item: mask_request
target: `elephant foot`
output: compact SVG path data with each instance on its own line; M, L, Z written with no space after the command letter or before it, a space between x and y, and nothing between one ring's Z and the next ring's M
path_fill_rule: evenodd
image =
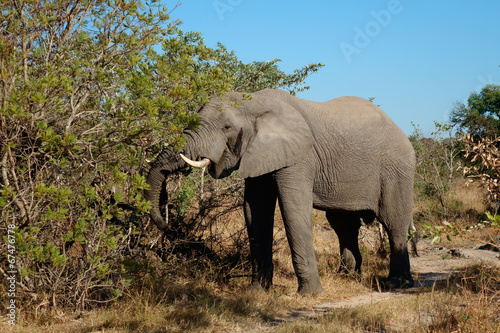
M413 279L411 276L407 277L393 277L389 276L388 278L382 281L381 280L380 287L384 290L388 290L402 288L413 288L415 284Z
M321 283L317 282L319 283L305 283L299 284L298 293L303 296L308 295L319 295L325 293L325 291L322 286Z

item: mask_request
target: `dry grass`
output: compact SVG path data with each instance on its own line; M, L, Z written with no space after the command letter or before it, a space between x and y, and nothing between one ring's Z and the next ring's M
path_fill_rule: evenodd
M443 208L439 200L433 197L416 195L414 202L414 214L416 224L423 223L437 224L447 219L456 219L465 223L476 222L479 215L483 214L487 208L485 200L486 190L475 183L467 185L465 179L459 179L452 183L443 200L445 207Z
M194 277L187 276L183 268L179 268L178 275L168 275L156 278L153 283L136 286L118 302L111 306L93 310L85 313L48 309L42 304L26 309L19 310L18 324L12 332L143 332L225 331L232 332L258 326L297 308L309 308L315 304L327 301L346 299L360 293L370 290L370 276L380 265L373 254L376 250L363 247L363 253L369 255L363 264L365 272L361 278L362 283L355 279L338 276L336 272L340 262L337 237L321 212L315 212L314 221L315 246L317 250L318 263L320 274L326 293L319 296L302 297L296 293L297 284L291 261L290 251L286 239L282 222L277 211L275 233L275 267L274 288L268 293L257 293L248 291L249 277L244 274L224 282L212 280L214 273L204 265L205 271ZM238 214L232 214L232 224L219 229L221 239L226 239L228 248L234 245L232 235L244 226L243 218ZM7 327L6 323L1 323L0 329Z
M279 332L398 332L498 332L500 321L500 271L491 267L475 266L464 268L460 274L444 284L409 292L408 296L351 308L337 309L328 314L312 319L298 319L291 323L276 324L275 319L290 311L302 308L309 309L319 303L340 301L359 294L373 292L369 286L371 273L384 274L375 267L383 266L374 251L366 249L365 270L361 282L338 276L331 270L325 268L332 264L325 260L327 248L324 256L319 256L322 281L327 292L319 297L302 297L297 295L295 277L281 272L276 275L276 286L268 293L256 293L247 291L248 278L233 279L227 284L210 282L203 278L189 280L181 279L170 281L170 285L164 288L166 294L158 295L158 290L150 289L136 290L125 296L123 300L111 306L82 313L40 311L36 319L32 314L21 312L18 324L12 332L216 332L248 332L251 328L255 332L266 329ZM277 260L285 261L286 249L280 249ZM316 238L317 246L322 244L323 231Z
M282 326L276 332L438 332L500 332L500 269L491 267L471 266L464 267L462 272L445 283L410 292L408 296L390 299L386 301L349 308L338 309L329 314L312 319L299 320Z
M388 272L388 258L376 253L380 246L376 226L364 227L360 234L360 246L364 260L362 267L363 274L357 278L339 276L336 272L340 262L338 240L322 212L314 212L314 240L320 276L326 293L318 296L301 297L296 294L297 284L292 266L290 252L281 219L277 211L275 227L275 285L269 293L259 293L248 291L249 277L248 265L241 265L230 272L231 278L224 280L216 279L219 268L212 263L180 262L177 270L165 272L160 264L154 268L155 272L141 278L140 283L132 286L119 302L87 312L74 313L71 309L60 310L48 309L41 299L19 309L18 324L13 328L8 327L5 318L0 324L0 331L27 332L246 332L272 331L289 332L500 332L500 269L489 266L473 266L462 269L461 273L446 283L427 288L409 290L407 295L371 304L332 310L328 315L319 315L313 319L299 318L289 323L275 321L291 311L299 309L312 309L314 305L342 301L361 294L374 293L374 277L385 277ZM479 188L467 188L457 185L450 193L450 198L461 202L456 209L457 215L464 223L468 223L485 209ZM244 220L240 213L234 212L226 219L214 225L213 233L218 235L219 242L213 246L223 245L229 253L246 241L240 232L244 227ZM416 214L433 218L429 204L421 201L416 201ZM484 230L477 233L481 237L494 237ZM466 241L453 239L454 246L462 246ZM193 269L192 265L199 265L199 269Z
M242 286L231 285L223 289L216 285L192 288L191 294L178 295L177 299L168 304L158 304L151 301L152 295L144 294L130 295L127 300L119 303L110 308L95 310L77 317L68 315L54 316L46 323L39 322L34 325L22 320L13 332L185 332L257 332L263 330L286 332L498 332L500 328L500 299L499 295L500 271L477 266L471 266L463 269L461 273L446 283L411 292L407 296L391 299L381 302L354 307L337 309L328 314L311 319L298 319L290 323L276 324L273 319L284 314L288 309L307 308L322 301L322 298L302 297L277 287L269 293L247 293ZM341 299L342 289L348 288L351 283L344 280L338 280L339 284L334 288L333 283L329 285L328 300Z

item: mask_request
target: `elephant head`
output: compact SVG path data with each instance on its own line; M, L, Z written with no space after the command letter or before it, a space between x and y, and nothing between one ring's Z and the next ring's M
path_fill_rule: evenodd
M312 148L313 141L311 131L305 119L289 100L291 96L282 91L264 90L253 94L229 93L221 97L213 97L199 112L200 126L195 130L186 130L186 143L182 156L169 148L164 149L152 164L147 179L150 189L145 192L145 197L152 202L151 217L160 229L166 228L166 223L160 212L160 195L163 183L168 175L186 166L186 162L195 167L209 166L209 174L216 179L229 176L236 169L241 178L256 177L294 164Z

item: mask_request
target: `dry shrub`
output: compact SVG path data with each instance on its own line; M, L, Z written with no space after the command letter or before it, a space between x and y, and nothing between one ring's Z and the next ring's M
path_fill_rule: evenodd
M496 332L500 327L500 270L498 266L480 265L474 265L463 268L461 272L450 279L449 284L450 288L443 293L437 295L433 305L429 310L433 315L434 320L428 325L428 330L434 332L448 332L452 331L467 332Z
M447 237L450 241L454 235L464 240L475 242L481 242L498 249L500 248L498 236L500 232L500 216L496 214L500 189L498 185L500 174L500 152L497 146L500 138L493 139L484 138L476 142L472 136L465 136L459 140L463 147L466 159L463 163L468 166L461 167L466 179L456 176L447 183L448 189L440 195L438 200L428 193L418 191L419 185L416 192L414 213L416 224L423 228L423 236L435 242Z
M499 184L500 176L500 151L498 147L500 141L500 137L493 138L485 137L477 141L470 135L466 135L461 139L465 144L465 156L470 159L470 163L480 162L479 166L477 164L464 168L464 174L466 174L471 182L475 180L479 180L479 183L487 189L488 193L488 200L496 206L500 199L500 188Z

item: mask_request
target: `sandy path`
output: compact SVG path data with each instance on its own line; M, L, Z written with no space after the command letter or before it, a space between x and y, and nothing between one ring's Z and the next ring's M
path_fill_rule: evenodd
M430 244L429 241L424 240L419 243L419 257L415 257L411 258L412 271L416 284L416 288L431 286L435 283L442 282L446 282L450 276L464 266L476 263L486 263L490 265L496 265L500 266L500 253L492 251L480 249L480 246L449 249L438 244ZM300 309L292 311L270 322L266 323L261 327L256 328L255 332L270 331L285 323L289 323L301 319L312 318L335 311L336 309L349 308L370 304L396 298L407 297L414 293L407 290L398 290L394 291L379 292L374 291L359 295L348 299L323 303L315 305L310 308Z

